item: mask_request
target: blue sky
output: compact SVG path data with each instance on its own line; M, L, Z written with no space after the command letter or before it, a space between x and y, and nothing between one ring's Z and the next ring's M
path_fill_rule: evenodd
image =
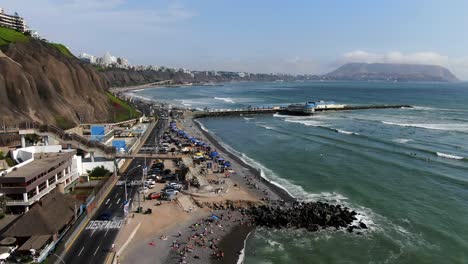
M92 0L4 0L1 5L9 12L17 11L26 18L31 27L38 29L43 36L53 41L64 43L76 53L84 52L101 55L108 51L114 55L127 57L132 64L151 64L184 67L194 69L213 69L258 72L274 72L319 74L327 72L346 62L386 62L436 64L446 66L462 79L468 79L468 1L459 0L441 1L432 0L382 1L368 0L290 1L238 0L234 1L206 0L178 1Z

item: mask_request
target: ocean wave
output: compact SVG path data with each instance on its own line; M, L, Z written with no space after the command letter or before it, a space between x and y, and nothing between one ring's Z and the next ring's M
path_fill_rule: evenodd
M244 118L244 120L248 121L256 119L254 118L242 117Z
M236 150L221 141L219 143L228 151L238 156L242 161L251 166L260 170L260 176L272 184L280 188L296 199L307 202L326 202L332 204L345 206L357 212L356 218L358 219L352 224L358 225L359 221L365 223L370 230L376 230L376 224L373 219L374 214L371 209L351 204L347 202L348 198L336 192L330 192L310 193L304 190L303 187L295 184L286 179L282 178L259 162L243 153Z
M274 127L263 125L261 125L257 123L258 124L254 124L258 127L264 128L268 130L273 130L274 128Z
M436 154L437 156L450 159L461 160L465 159L465 157L457 156L456 155L448 154L440 152L436 152Z
M194 122L196 122L200 125L201 129L205 131L206 132L213 134L215 134L208 129L200 122L198 120L194 120Z
M359 134L355 132L345 131L347 130L334 129L335 132L349 135L359 135Z
M177 99L174 101L180 102L182 105L190 107L191 105L192 107L192 102L188 100L178 99Z
M251 231L246 237L244 241L242 250L240 252L237 262L237 264L243 264L244 262L245 256L245 252L246 244L247 240L252 233L254 231Z
M414 140L411 139L399 138L397 139L395 139L392 141L403 144L407 143Z
M414 106L411 108L406 108L409 110L414 110L431 111L450 111L455 112L459 111L464 112L468 111L468 110L462 109L458 109L440 108L433 107L421 106Z
M235 102L232 98L216 97L214 97L214 99L223 101L229 103L234 104Z
M441 123L439 124L419 123L403 123L384 121L379 121L382 123L387 125L391 125L405 127L413 127L427 129L438 130L449 131L464 132L468 132L468 124L445 124Z

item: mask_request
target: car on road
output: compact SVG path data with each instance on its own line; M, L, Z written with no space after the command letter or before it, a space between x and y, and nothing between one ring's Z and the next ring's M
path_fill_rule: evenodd
M150 183L146 186L150 189L156 188L155 187L156 185L154 183Z
M152 200L155 199L161 199L162 195L162 193L160 192L153 192L148 195L148 199Z
M172 189L167 189L163 191L165 192L164 193L169 196L173 195L177 195L179 192L178 190Z
M97 219L100 220L107 221L111 220L112 216L111 212L107 211L103 211L105 212L101 213Z
M179 190L182 189L183 185L179 183L173 182L166 184L166 188L171 188Z
M146 181L145 179L145 183L148 184L155 184L155 181L151 179L147 179Z

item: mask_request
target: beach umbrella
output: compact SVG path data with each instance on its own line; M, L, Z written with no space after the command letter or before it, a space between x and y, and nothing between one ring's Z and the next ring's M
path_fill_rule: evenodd
M213 215L210 217L214 220L220 220L220 218L218 217L219 216Z
M210 157L212 157L213 158L218 156L218 152L214 151L210 153Z
M231 167L231 163L228 161L227 160L224 164L225 167Z

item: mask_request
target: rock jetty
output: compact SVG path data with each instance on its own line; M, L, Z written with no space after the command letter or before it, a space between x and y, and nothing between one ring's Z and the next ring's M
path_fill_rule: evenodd
M327 228L333 228L338 229L342 228L350 232L356 229L367 229L367 225L359 221L358 225L352 225L356 218L357 213L345 207L319 202L295 202L291 203L279 202L274 203L259 205L246 210L246 212L252 219L252 221L255 225L273 228L302 228L312 232Z

